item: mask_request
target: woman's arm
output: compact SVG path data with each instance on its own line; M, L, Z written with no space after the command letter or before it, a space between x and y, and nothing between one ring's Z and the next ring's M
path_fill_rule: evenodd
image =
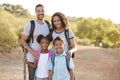
M72 48L68 51L68 56L70 56L71 55L72 57L72 53L76 52L77 49L74 38L71 38L70 41L70 46L68 47Z

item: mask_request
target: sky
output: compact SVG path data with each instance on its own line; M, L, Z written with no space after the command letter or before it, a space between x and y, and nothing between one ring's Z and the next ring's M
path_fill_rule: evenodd
M83 17L87 18L91 17L92 18L96 18L100 17L105 19L109 19L113 21L115 23L120 24L120 9L119 9L120 7L119 0L0 0L0 4L4 3L8 3L17 5L18 4L22 5L23 8L28 9L30 13L34 15L35 13L35 6L40 3L41 5L42 3L45 7L45 11L46 15L51 15L55 13L56 12L61 12L65 14L66 16L77 17Z

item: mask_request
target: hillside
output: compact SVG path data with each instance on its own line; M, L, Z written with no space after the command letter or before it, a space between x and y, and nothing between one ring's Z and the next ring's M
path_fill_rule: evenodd
M120 50L116 50L100 48L96 47L79 46L78 45L78 50L76 56L74 60L75 66L76 80L120 80ZM20 48L10 51L12 52L7 54L5 53L0 53L0 80L22 80L23 78L23 65L22 60L23 54Z

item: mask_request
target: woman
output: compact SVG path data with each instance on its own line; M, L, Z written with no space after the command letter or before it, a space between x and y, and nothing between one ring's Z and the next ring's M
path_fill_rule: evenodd
M63 39L64 39L65 44L65 48L64 49L67 53L68 56L72 56L72 52L73 53L77 50L76 47L75 42L75 38L73 32L69 29L69 25L68 21L66 17L63 13L59 12L57 12L53 14L51 22L52 22L53 29L54 29L52 34L53 40L58 36L62 38ZM68 31L69 37L68 41L67 41L65 33L67 31Z

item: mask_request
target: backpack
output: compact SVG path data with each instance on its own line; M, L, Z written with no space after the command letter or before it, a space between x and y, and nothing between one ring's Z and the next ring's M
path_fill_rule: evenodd
M66 66L68 70L69 72L70 70L69 65L70 61L70 57L66 56L65 55L66 62ZM55 60L55 56L56 56L54 52L51 56L51 60L52 64L53 65L52 70L54 70Z
M66 39L69 46L69 49L71 49L70 45L69 34L69 30L65 30L64 34L65 34ZM76 57L75 56L75 52L73 53L72 54L72 58Z
M34 20L32 20L30 21L31 25L30 32L27 40L26 41L28 44L32 39L32 44L33 42L33 36L35 25L35 24ZM44 20L46 23L49 29L49 32L51 32L51 27L50 23L46 20Z
M52 51L51 51L49 51L48 54L48 61L50 57L53 53ZM40 59L41 51L42 50L38 51L38 53L37 53ZM38 58L37 63L38 65L39 60Z

